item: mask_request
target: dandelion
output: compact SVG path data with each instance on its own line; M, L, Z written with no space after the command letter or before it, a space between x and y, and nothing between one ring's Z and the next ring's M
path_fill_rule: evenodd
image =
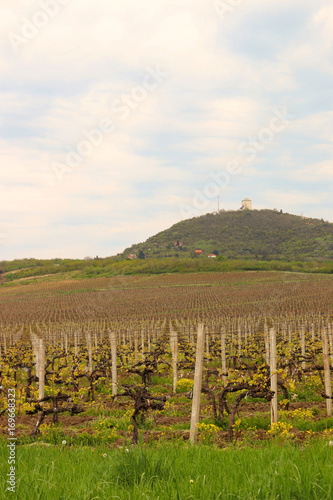
M333 441L331 441L333 440L329 441L329 446L333 446Z
M194 483L194 480L192 479L189 480L190 483Z
M66 439L65 441L64 439L62 442L62 445L66 445L67 443Z
M102 458L106 458L107 456L107 454L105 453L101 455L104 457Z

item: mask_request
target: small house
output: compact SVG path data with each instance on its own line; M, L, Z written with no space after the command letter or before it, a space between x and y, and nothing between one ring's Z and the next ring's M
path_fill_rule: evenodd
M203 253L202 250L195 250L195 254L199 255Z
M137 255L135 254L129 254L128 257L128 259L133 260L137 259Z
M208 258L216 258L216 255L214 254L210 254L209 253Z

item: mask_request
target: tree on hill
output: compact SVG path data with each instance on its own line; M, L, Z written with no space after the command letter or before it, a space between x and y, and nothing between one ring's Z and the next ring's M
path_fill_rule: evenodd
M143 251L141 249L138 254L138 258L142 260L143 259L145 259L145 255Z

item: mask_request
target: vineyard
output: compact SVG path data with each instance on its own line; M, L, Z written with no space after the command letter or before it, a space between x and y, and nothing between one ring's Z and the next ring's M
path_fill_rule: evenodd
M128 451L130 447L196 443L221 450L276 443L280 445L311 446L311 442L322 442L328 451L333 451L333 433L331 371L333 364L333 276L326 275L267 272L240 272L234 273L134 276L0 286L0 418L1 434L7 440L12 396L15 392L15 436L20 447L43 445L71 449L106 446L108 450ZM312 498L331 498L332 489L326 485L325 492Z

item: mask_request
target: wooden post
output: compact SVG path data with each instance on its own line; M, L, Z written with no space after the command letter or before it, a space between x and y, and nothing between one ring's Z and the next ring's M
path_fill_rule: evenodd
M292 341L292 326L289 322L288 329L288 341L290 345Z
M222 379L223 385L225 384L227 379L226 372L227 372L226 359L225 339L226 333L225 327L223 327L223 330L221 334L221 346L222 366Z
M74 334L74 353L77 358L78 355L78 339L77 332L75 329Z
M274 328L270 328L270 368L271 386L271 390L275 392L271 402L271 425L278 422L278 412L277 389L277 378L276 367L277 363L276 354L276 332Z
M142 327L141 332L141 347L142 357L142 361L146 360L145 359L144 352L145 347L144 340L144 330Z
M322 330L322 335L323 357L324 368L325 384L325 393L328 398L326 401L327 405L327 416L332 418L332 391L330 375L330 366L328 349L328 345L326 329L324 327Z
M93 370L93 366L92 351L92 343L91 334L89 331L87 334L87 338L88 356L88 370L89 374L91 374Z
M240 320L238 320L238 357L240 360L241 356L241 346L242 342L241 333L242 333L241 329Z
M149 353L151 350L151 344L150 329L148 329L147 336L148 334L147 341L147 349Z
M112 364L112 394L113 396L117 395L117 352L116 333L112 331L111 336L111 344Z
M333 337L332 330L332 326L329 322L328 327L328 332L330 348L331 356L331 366L333 369Z
M305 327L304 322L301 327L301 352L303 358L306 354L305 337ZM306 366L306 362L304 359L301 364L302 370L305 370Z
M176 388L178 380L178 333L175 331L171 330L171 334L172 336L171 340L172 350L172 356L173 376L173 392L175 395L176 391Z
M155 350L156 340L156 331L154 327L152 334L152 342L153 350Z
M44 391L45 371L45 347L43 339L39 339L38 352L39 350L39 368L38 372L39 384L39 400L43 398L44 398Z
M135 366L138 362L138 335L137 330L134 335L134 346Z
M266 359L266 364L269 365L270 365L270 352L269 337L269 333L267 324L265 321L264 330L265 343Z
M198 430L197 425L199 423L200 407L201 394L202 380L203 366L204 352L204 341L205 343L204 329L202 324L198 324L198 328L197 345L196 358L194 380L193 394L192 405L191 422L190 433L190 441L193 445L195 442Z

